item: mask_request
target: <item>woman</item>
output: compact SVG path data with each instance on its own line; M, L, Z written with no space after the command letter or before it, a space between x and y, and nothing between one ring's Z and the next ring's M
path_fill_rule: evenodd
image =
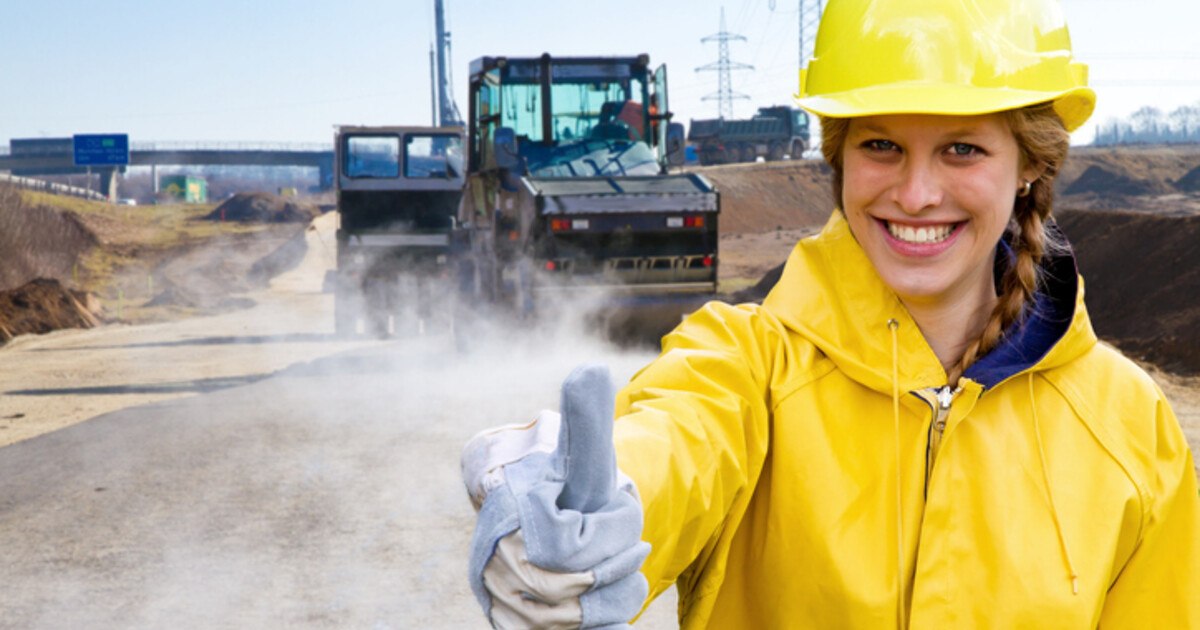
M1050 219L1054 178L1066 156L1069 132L1086 121L1095 100L1082 65L1072 61L1066 25L1054 0L831 0L824 14L813 60L801 77L800 104L821 117L824 150L840 205L820 235L797 244L780 281L761 306L709 304L664 339L664 353L619 392L613 436L624 492L616 492L602 463L581 461L579 417L605 415L600 396L574 376L564 387L565 430L558 444L508 466L485 465L503 496L487 502L514 506L506 522L484 507L475 543L476 592L497 625L598 625L630 618L644 577L651 597L678 583L681 623L688 628L862 627L969 628L1200 627L1200 507L1190 451L1166 400L1145 372L1094 337L1072 253ZM465 463L505 440L497 433L476 442ZM649 553L630 534L642 516ZM482 497L481 474L468 465L466 478ZM606 437L582 436L586 444L604 444Z

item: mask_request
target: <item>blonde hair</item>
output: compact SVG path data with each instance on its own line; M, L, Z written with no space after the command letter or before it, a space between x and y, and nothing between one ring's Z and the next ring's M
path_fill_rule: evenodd
M1025 313L1025 305L1032 303L1040 282L1039 267L1045 253L1066 246L1045 229L1053 208L1053 182L1066 158L1069 144L1069 135L1050 102L1002 112L1019 148L1021 169L1031 167L1042 173L1031 185L1030 194L1016 197L1010 229L1015 262L1007 267L998 284L998 301L979 337L968 345L962 357L948 372L948 383L954 384L968 367L999 344L1005 331ZM839 208L843 208L842 193L844 180L843 159L850 119L821 117L822 152L832 171L832 191Z

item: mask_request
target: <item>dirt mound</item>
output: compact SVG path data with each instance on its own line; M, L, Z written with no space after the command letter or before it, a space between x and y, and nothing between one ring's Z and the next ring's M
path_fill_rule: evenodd
M1121 173L1099 165L1091 165L1084 171L1082 175L1064 189L1065 195L1093 193L1104 195L1120 195L1131 196L1146 195L1166 192L1150 181L1134 179Z
M1175 182L1175 186L1180 190L1186 192L1200 192L1200 166L1197 166Z
M38 278L16 289L0 292L0 344L22 334L43 334L64 328L90 328L98 325L99 304L92 295L83 292L66 289L55 279Z
M319 208L312 204L297 202L270 193L238 193L221 204L204 218L213 221L228 221L248 223L307 223L320 214Z
M798 160L784 162L728 165L698 168L694 171L710 179L721 193L721 211L719 226L722 234L797 229L820 228L828 218L834 204L830 190L830 169L822 161Z
M1056 179L1059 194L1069 194L1067 190L1092 166L1098 166L1109 172L1118 174L1124 178L1140 182L1146 186L1151 194L1168 194L1176 192L1174 182L1200 164L1200 145L1165 145L1157 146L1099 147L1072 147L1067 160Z
M0 184L0 262L0 291L21 286L36 278L69 278L77 262L98 243L98 238L74 213L38 206L31 206L25 202L17 189L7 184Z
M1060 214L1059 223L1076 249L1080 270L1086 281L1088 310L1098 335L1113 342L1124 350L1168 370L1190 374L1200 373L1200 329L1195 325L1200 319L1200 267L1195 261L1200 251L1200 216L1159 216L1142 213L1066 211Z
M310 225L305 231L301 231L270 253L256 261L252 264L248 272L249 280L256 285L266 286L275 276L297 267L304 258L308 250L306 232L315 229Z
M207 293L172 283L168 283L165 287L144 304L145 307L172 307L204 312L217 312L250 308L255 305L254 299Z

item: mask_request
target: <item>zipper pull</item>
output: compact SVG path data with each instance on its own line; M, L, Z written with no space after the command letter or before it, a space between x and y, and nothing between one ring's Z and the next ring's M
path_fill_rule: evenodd
M946 410L950 409L954 397L958 392L958 390L953 390L949 384L948 384L937 390L936 396L941 410Z

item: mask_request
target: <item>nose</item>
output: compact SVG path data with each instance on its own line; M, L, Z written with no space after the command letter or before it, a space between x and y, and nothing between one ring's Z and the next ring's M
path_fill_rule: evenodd
M916 215L927 209L939 206L942 202L942 188L934 171L931 164L925 161L910 159L905 165L900 180L893 189L893 200L906 214Z

